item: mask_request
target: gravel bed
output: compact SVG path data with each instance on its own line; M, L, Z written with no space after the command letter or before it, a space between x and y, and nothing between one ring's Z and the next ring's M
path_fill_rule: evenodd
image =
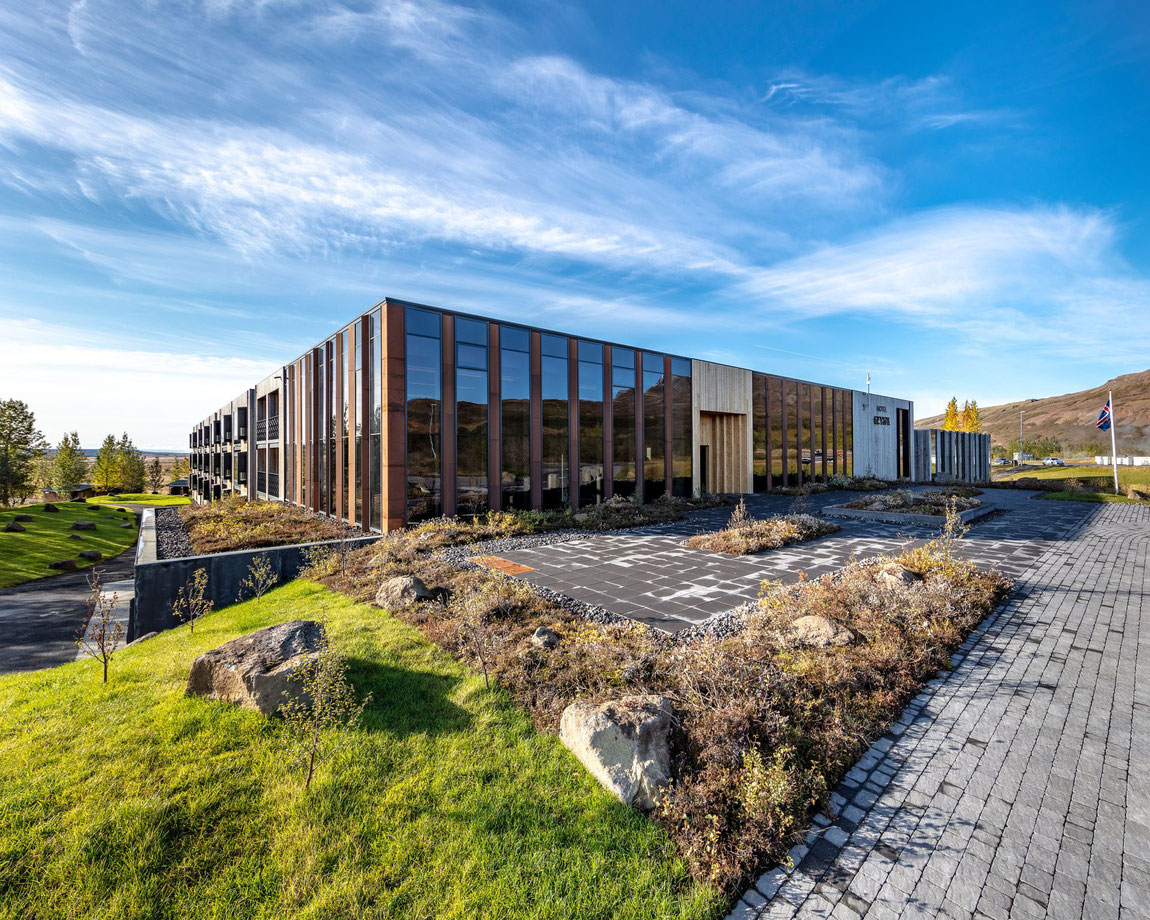
M161 560L187 557L196 555L177 507L160 507L155 509L155 523L157 559Z

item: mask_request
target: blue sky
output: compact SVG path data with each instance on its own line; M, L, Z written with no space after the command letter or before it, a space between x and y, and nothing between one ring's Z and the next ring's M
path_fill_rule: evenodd
M125 427L142 447L182 447L193 421L386 295L421 301L848 386L913 397L920 415L939 411L951 393L987 404L1078 389L1150 365L1150 102L1150 13L1142 2L928 4L917 2L466 4L442 2L235 0L24 2L0 9L0 395L28 400L50 439L76 427L86 445Z

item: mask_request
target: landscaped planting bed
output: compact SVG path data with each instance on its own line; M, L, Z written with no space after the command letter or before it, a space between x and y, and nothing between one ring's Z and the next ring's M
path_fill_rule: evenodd
M929 678L948 663L950 653L1011 588L1000 574L980 572L953 552L962 526L955 523L944 537L901 555L894 578L884 572L885 560L853 564L836 576L788 587L765 585L762 601L737 615L738 623L720 637L696 633L681 641L631 622L592 623L522 582L483 569L458 567L427 547L434 524L387 536L378 544L317 560L310 576L360 601L371 600L384 580L414 574L440 599L401 606L394 613L511 694L544 732L556 732L564 708L577 701L596 703L638 694L658 694L672 701L677 728L672 738L672 777L652 815L675 842L695 878L729 895L784 854L804 833L812 811L824 806L830 790ZM810 616L829 618L837 645L807 646L795 621ZM548 627L559 639L552 649L531 641L538 627Z
M982 502L976 496L983 493L970 487L951 487L939 489L929 489L920 491L896 490L862 497L846 504L845 509L931 515L943 518L950 511L963 512L980 506Z
M360 534L359 530L294 506L277 502L249 501L242 498L228 498L220 501L181 507L179 512L195 554L206 554L339 539Z
M805 541L839 531L839 526L808 514L773 515L764 519L755 518L746 511L745 503L740 501L726 527L718 531L698 534L685 541L688 547L713 551L733 555L748 555Z

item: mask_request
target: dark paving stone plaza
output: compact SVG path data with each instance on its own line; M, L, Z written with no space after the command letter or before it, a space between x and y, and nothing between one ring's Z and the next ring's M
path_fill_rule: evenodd
M819 815L804 844L791 851L792 866L769 871L738 901L731 918L1035 918L1150 918L1150 686L1145 661L1150 651L1150 617L1143 621L1150 507L1046 501L1029 492L995 491L986 495L1004 512L972 527L962 551L981 565L993 565L1018 580L1016 593L969 637L953 659L953 669L929 683L889 732L872 747L833 794L831 814ZM755 597L762 579L794 581L801 570L814 578L857 558L893 551L929 532L877 523L844 521L842 531L808 544L746 558L726 559L680 546L685 536L723 524L731 509L722 507L680 523L511 552L507 557L534 570L521 577L673 631ZM790 500L757 495L747 506L755 515L790 510ZM809 511L844 500L841 494L806 498Z

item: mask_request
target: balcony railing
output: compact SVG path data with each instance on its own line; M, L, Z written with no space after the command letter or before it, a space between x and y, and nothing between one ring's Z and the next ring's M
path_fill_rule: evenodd
M271 440L276 440L279 436L279 415L257 420L256 431L256 437L258 441Z
M257 488L258 492L278 497L279 495L279 474L274 472L259 471L257 474Z

